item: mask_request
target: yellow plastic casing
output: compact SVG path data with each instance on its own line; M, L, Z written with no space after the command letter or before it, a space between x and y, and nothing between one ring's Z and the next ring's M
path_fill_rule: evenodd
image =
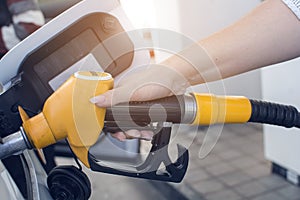
M195 98L197 106L197 111L195 119L193 123L195 125L208 125L222 123L245 123L250 119L252 110L250 101L246 97L238 96L217 96L209 94L200 94L194 93L193 95Z
M73 151L85 166L89 167L88 156L88 151L91 146L95 144L103 128L106 109L95 106L89 100L90 98L103 93L113 88L113 80L110 74L106 73L92 72L77 72L72 76L46 100L42 112L34 117L29 119L21 108L20 112L23 122L23 127L30 141L35 148L43 148L56 142L62 139L67 138Z

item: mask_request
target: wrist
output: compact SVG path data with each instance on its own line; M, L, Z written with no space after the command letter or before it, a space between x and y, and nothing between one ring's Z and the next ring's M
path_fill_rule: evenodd
M163 60L162 65L167 66L172 69L176 71L180 74L187 80L190 85L194 85L212 81L221 79L222 78L218 68L217 67L207 52L202 46L197 43L195 43L177 54L172 56L164 61Z

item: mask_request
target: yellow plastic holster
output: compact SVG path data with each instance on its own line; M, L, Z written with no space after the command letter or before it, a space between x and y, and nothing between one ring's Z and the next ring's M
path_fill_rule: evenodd
M78 158L82 161L85 166L89 167L88 156L88 151L91 146L95 144L104 125L105 110L104 108L100 108L89 102L89 99L94 96L99 95L113 88L113 80L110 75L106 73L90 72L77 72L72 76L57 90L47 99L41 113L29 119L23 109L20 109L20 113L23 121L23 127L28 138L34 147L39 149L55 143L60 140L67 138L72 149Z

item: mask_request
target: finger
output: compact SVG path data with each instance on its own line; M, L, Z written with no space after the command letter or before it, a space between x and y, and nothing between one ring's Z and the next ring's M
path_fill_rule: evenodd
M91 103L95 104L100 107L108 107L112 106L111 95L112 97L113 90L110 90L105 93L98 96L92 97L90 100Z
M145 140L151 141L154 135L153 131L145 130L139 132L141 132L141 138Z
M127 139L140 139L150 141L152 140L154 133L151 131L145 131L129 130L131 131L126 131L126 133L122 132L111 133L111 136L116 139L117 139L122 142L123 142Z
M95 104L99 107L110 107L119 103L128 102L130 101L130 98L132 94L131 86L122 86L108 91L98 96L94 97L90 99L90 102Z
M115 132L117 133L112 133L111 136L119 140L119 141L123 141L122 142L126 140L127 139L125 133L121 132Z
M146 130L140 131L133 129L131 130L129 130L125 132L125 134L127 139L141 139L149 141L152 140L154 133L152 131Z
M140 131L139 131L135 129L130 129L132 130L125 131L126 138L129 139L141 138L141 134Z
M172 95L172 92L167 88L158 84L150 83L146 83L148 84L144 84L140 87L135 90L131 97L131 101L148 101L161 98Z

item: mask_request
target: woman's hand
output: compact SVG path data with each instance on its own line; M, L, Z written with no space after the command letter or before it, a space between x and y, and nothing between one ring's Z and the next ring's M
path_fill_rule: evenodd
M94 97L90 101L100 107L110 107L119 103L127 102L132 101L146 101L160 98L168 96L175 94L183 94L185 90L189 85L185 78L181 75L175 70L171 68L161 65L151 65L146 68L137 69L129 74L126 74L115 87L115 88L99 96ZM145 130L143 131L139 131L134 129L127 131L114 133L112 136L122 141L126 139L138 138L147 140L151 140L154 132Z

